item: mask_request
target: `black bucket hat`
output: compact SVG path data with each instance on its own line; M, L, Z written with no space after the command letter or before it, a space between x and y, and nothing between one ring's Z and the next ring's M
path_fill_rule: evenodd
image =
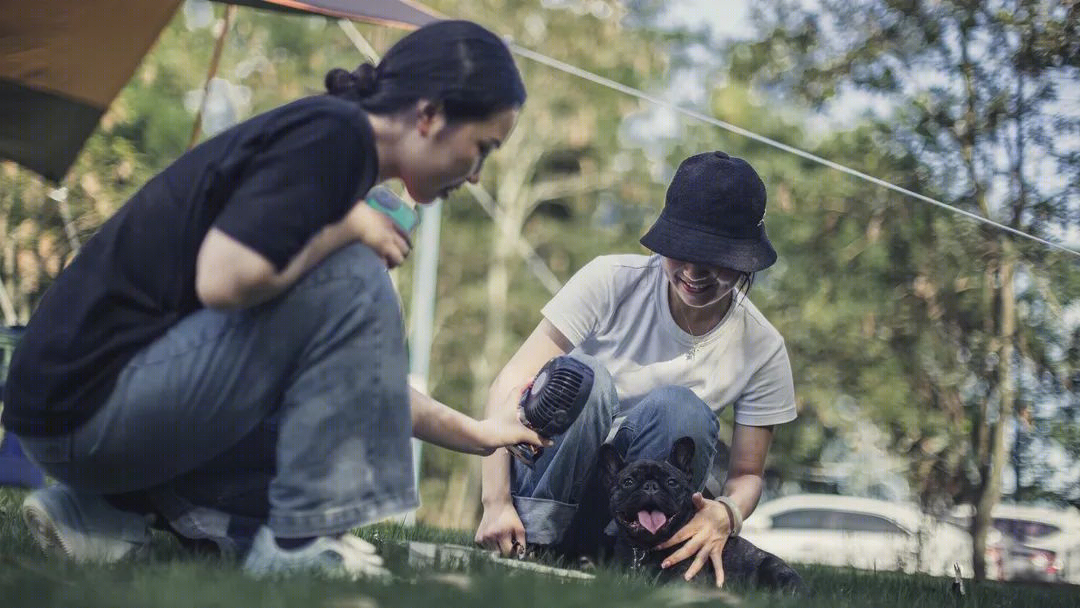
M769 267L776 261L777 255L767 236L763 220L766 203L766 191L763 182L748 162L721 152L709 152L690 157L680 164L667 191L665 205L658 219L640 241L645 247L663 256L682 261L714 265L745 272L756 272Z

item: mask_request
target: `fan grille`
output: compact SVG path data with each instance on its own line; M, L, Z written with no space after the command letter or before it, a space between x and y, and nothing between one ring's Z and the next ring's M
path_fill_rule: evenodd
M583 375L576 371L568 369L557 369L550 376L542 391L539 399L534 402L533 411L529 413L530 422L537 427L543 427L554 421L558 421L560 411L567 426L574 420L568 413L574 406L584 379ZM565 429L557 429L558 433L565 432Z

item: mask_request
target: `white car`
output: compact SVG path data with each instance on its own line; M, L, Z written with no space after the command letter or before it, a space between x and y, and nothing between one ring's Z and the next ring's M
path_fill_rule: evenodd
M1031 580L1080 583L1080 513L1075 509L1058 509L1001 503L995 506L991 512L994 528L1010 539L1004 557L1004 575L1008 580ZM963 524L970 521L972 510L971 505L962 505L953 511L954 519Z
M847 496L819 494L802 494L783 497L761 504L744 523L741 535L761 548L789 561L876 570L898 570L908 572L922 572L940 576L952 576L954 565L958 563L964 576L971 576L972 546L970 535L953 525L942 523L923 513L913 504Z

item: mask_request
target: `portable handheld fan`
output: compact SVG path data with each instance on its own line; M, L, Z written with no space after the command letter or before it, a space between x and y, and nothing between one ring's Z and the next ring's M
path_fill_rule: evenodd
M543 367L534 379L530 388L523 394L519 403L519 417L523 424L548 439L566 432L580 414L583 409L593 385L594 376L591 368L575 359L565 355L554 358ZM525 464L532 467L544 450L523 443L508 447L509 451Z
M368 193L365 199L368 205L390 217L406 234L410 234L419 222L419 217L415 210L407 204L391 190L383 186L375 186Z

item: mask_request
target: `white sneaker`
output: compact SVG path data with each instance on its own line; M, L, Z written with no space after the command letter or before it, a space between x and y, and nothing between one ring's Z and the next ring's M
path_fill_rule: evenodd
M147 521L140 515L119 510L111 506L100 496L79 493L64 484L57 484L28 494L22 503L21 514L35 541L45 552L78 562L96 561L106 563L116 562L147 546L149 542Z
M311 543L296 550L282 549L277 543L271 530L263 525L258 532L243 565L244 570L253 576L261 577L307 571L321 572L334 577L355 579L362 578L387 579L392 575L383 565L383 559L378 555L374 546L354 535L348 533L334 537L320 536Z

